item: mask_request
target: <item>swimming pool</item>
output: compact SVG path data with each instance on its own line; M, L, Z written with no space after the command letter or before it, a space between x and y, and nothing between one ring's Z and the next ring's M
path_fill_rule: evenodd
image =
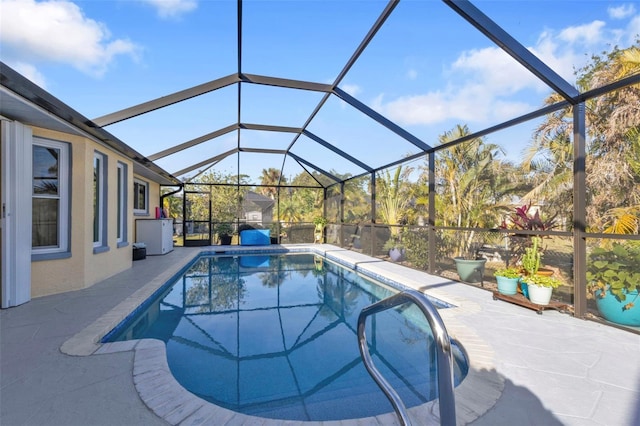
M184 387L205 400L238 412L269 418L318 421L366 417L391 411L391 406L361 364L356 335L357 317L361 309L396 292L392 287L371 281L354 272L312 254L296 254L284 256L204 256L197 258L185 273L159 290L157 295L106 337L104 341L149 338L162 339L166 344L167 359L173 375ZM409 408L436 398L435 357L426 322L417 308L403 306L401 310L388 311L371 318L367 333L376 365L398 391ZM457 348L456 383L461 381L468 370L461 351Z

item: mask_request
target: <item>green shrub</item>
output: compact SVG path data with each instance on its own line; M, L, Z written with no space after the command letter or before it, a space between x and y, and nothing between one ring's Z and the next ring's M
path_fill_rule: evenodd
M510 267L508 268L499 269L494 272L494 276L498 277L499 276L507 278L518 278L521 276L521 272L518 268Z
M418 269L427 270L429 265L428 236L428 230L425 228L418 228L416 229L409 229L403 232L402 240L403 244L406 249L406 260L411 263L412 266Z

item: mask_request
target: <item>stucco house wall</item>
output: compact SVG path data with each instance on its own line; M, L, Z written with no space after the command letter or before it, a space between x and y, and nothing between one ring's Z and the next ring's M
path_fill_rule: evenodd
M131 160L112 150L84 137L38 128L32 128L34 136L69 143L71 148L71 198L70 245L71 257L65 259L37 260L32 262L32 297L35 297L89 287L99 281L131 267L132 263L132 243L134 239L133 212L133 168ZM106 198L108 213L106 218L107 222L108 250L100 253L94 253L93 242L93 156L95 151L103 153L107 158L107 193ZM114 182L119 161L127 166L128 199L127 226L127 239L128 244L118 247L116 232L117 224L117 188ZM159 191L159 184L150 182L149 187ZM149 199L150 204L153 199L150 190Z
M0 307L7 308L28 302L31 298L85 288L133 266L133 244L135 240L135 219L155 218L156 206L160 205L160 185L182 186L179 180L116 137L4 64L0 62L0 129L1 166L0 195L7 214L2 216L0 239L1 280ZM94 166L99 170L100 195L98 206L101 219L98 233L94 238ZM145 187L145 202L134 203L134 187L137 183ZM119 176L124 174L124 191L118 188ZM125 202L124 211L117 206L124 196ZM122 239L118 236L120 223L124 224ZM119 212L123 212L123 222L118 222Z

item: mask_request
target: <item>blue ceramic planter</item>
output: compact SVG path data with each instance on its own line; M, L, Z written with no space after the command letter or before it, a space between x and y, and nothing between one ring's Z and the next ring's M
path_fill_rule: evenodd
M529 296L528 289L528 285L526 282L520 281L520 286L523 296L527 298L528 300Z
M506 295L515 295L517 292L517 288L519 279L518 277L514 278L509 278L501 276L496 276L497 285L499 293Z
M595 293L597 307L602 316L607 320L616 323L631 326L640 326L640 299L638 296L638 291L628 292L625 293L626 297L626 301L621 301L607 289L604 299L602 296L602 290L597 290ZM630 309L624 309L624 306L633 301L635 306Z

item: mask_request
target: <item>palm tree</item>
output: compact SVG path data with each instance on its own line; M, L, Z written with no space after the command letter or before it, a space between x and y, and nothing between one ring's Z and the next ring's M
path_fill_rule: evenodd
M566 207L572 202L573 168L573 143L570 135L571 129L563 124L558 132L554 132L553 128L546 126L538 128L532 142L525 152L525 156L522 165L522 171L532 179L533 188L522 197L523 202L534 203L544 203L547 208L555 212L572 211Z
M496 185L500 171L496 157L501 149L496 145L487 143L481 138L477 138L438 151L436 158L436 184L437 188L436 201L439 215L437 219L441 225L467 228L492 227L500 221L500 209L495 206L503 200L496 198ZM471 248L475 239L475 232L471 231L463 238L453 238L450 242L455 256L461 255ZM470 134L468 127L464 125L458 125L453 129L446 132L438 138L442 144L454 141Z
M286 178L282 176L280 170L275 168L269 168L267 169L263 169L260 179L261 185L267 185L260 188L259 191L262 194L271 198L271 199L275 199L277 195L277 188L279 184L286 184Z
M392 176L388 169L381 173L380 177L376 178L376 201L378 205L376 210L385 224L392 225L398 225L406 218L407 209L411 201L410 192L411 188L408 179L413 170L413 168L398 166ZM398 228L392 227L391 231L393 236L398 233Z
M296 201L293 197L280 197L279 216L279 220L290 223L300 222L302 218L301 212Z
M587 208L587 223L597 230L623 229L615 226L615 221L625 217L622 211L632 215L638 214L636 207L640 201L640 84L634 84L588 100L586 104L586 119L588 135L587 184L589 190ZM548 115L536 131L524 165L536 173L536 188L525 197L529 199L544 200L558 211L571 211L572 159L572 144L573 118L571 108L567 107ZM616 48L602 56L594 56L589 64L576 72L579 76L578 87L584 92L640 72L640 47L633 46L623 50ZM561 100L560 95L554 94L545 99L546 104L553 104Z
M637 207L640 203L640 83L595 98L588 109L587 121L592 126L588 128L593 139L589 152L594 161L588 162L587 186L593 188L591 201L587 208L587 216L590 223L605 231L627 232L634 229L633 222L637 224L640 219L640 215ZM595 88L628 76L640 73L640 49L637 45L623 50L614 49L605 59L595 58L592 66L585 68L585 74L581 81L585 88Z

